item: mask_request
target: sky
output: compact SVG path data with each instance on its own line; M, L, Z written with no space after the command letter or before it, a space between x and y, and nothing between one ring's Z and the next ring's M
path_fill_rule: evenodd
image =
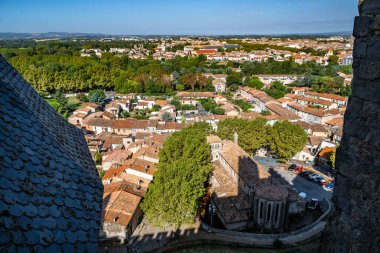
M218 0L102 0L0 0L0 32L34 33L51 32L69 32L98 33L124 35L216 35L278 34L318 33L352 31L354 16L358 15L357 4L358 0Z

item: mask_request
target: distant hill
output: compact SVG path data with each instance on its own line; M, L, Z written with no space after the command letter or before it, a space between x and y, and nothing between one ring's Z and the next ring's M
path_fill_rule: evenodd
M11 33L13 32L0 33L0 40L7 40L30 39L58 39L81 38L93 38L116 37L128 37L132 36L134 37L149 38L156 37L154 38L163 37L174 37L183 36L190 37L194 36L196 37L203 36L207 36L217 38L245 38L249 37L253 38L264 37L288 37L292 38L319 37L344 36L351 36L352 32L348 31L344 31L342 32L316 33L312 33L276 34L262 34L230 35L179 35L164 35L166 34L158 35L116 35L97 33L76 33L58 32L36 33Z
M62 39L68 38L93 37L104 37L108 35L97 33L74 33L58 32L38 33L16 33L8 32L6 33L0 33L0 40L4 40L23 39L55 39L53 38Z

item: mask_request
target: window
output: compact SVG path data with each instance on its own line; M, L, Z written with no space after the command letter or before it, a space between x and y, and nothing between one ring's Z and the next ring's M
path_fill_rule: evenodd
M280 204L277 204L276 206L275 217L275 221L279 220L278 219L279 213L279 208Z
M259 216L261 220L263 217L263 204L264 203L260 202L260 207Z
M270 220L271 212L271 204L268 204L267 213L267 215L266 218L268 222Z

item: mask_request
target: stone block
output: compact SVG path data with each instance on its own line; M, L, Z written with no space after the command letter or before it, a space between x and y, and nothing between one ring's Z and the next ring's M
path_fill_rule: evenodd
M376 81L368 80L358 80L356 76L353 78L355 79L352 84L352 95L356 97L364 100L369 101L376 103L380 103L380 82Z
M372 60L355 60L354 63L354 67L356 70L355 72L357 76L361 79L370 80L376 80L380 79L380 61Z
M374 59L380 60L380 38L375 38L371 37L373 38L368 38L367 41L366 53L368 61L369 60L376 60Z
M373 17L369 16L357 16L359 17L355 17L354 28L353 35L357 38L372 36L373 30L373 26L372 28L373 22Z
M365 38L359 38L355 40L354 46L353 57L356 59L362 59L366 57L367 55L367 39Z
M373 29L376 30L380 30L380 15L376 15L374 19L373 25Z
M375 15L380 14L380 1L378 0L364 0L360 6L360 14L363 15Z

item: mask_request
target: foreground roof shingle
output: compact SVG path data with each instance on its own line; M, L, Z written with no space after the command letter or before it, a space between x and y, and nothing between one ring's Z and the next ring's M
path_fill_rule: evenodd
M102 185L99 179L84 138L82 132L56 113L20 75L0 56L0 186L0 252L96 252L101 214L102 192Z

